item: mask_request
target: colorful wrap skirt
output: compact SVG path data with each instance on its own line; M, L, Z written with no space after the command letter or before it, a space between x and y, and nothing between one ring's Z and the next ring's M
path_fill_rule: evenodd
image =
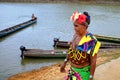
M71 69L79 74L82 79L83 80L89 80L90 76L90 66L87 66L83 68L79 68L71 67Z

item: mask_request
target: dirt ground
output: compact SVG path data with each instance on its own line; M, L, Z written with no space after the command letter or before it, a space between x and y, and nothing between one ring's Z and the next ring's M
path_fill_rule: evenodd
M95 80L120 80L120 75L119 77L120 71L120 50L118 49L112 49L110 50L100 50L98 54L97 62L97 66L95 74ZM8 80L64 80L64 76L67 75L67 70L68 70L70 66L69 63L68 63L66 67L66 72L64 73L62 73L58 70L60 70L60 66L62 62L60 63L59 63L49 66L38 69L37 69L30 71L22 73L19 73L9 77Z
M103 64L97 67L95 74L95 80L120 80L120 57L117 59L111 60L110 62Z

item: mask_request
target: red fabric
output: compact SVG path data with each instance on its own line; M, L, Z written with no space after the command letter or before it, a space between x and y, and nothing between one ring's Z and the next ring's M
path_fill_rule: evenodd
M86 22L86 16L83 14L79 15L79 16L77 20L78 23L83 24L81 23Z

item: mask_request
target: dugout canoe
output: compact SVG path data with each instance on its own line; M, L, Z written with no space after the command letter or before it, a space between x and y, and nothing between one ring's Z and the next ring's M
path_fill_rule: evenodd
M61 41L57 38L54 38L54 45L52 45L56 48L69 48L70 46L69 42L67 41ZM107 42L106 40L106 42L101 40L101 45L100 49L106 49L111 48L109 49L114 48L120 48L120 44L111 42Z
M65 58L67 53L67 50L63 49L64 50L60 49L62 50L48 50L34 49L27 49L23 46L20 47L21 53L21 58L26 58L24 57L31 58L41 58L45 59L52 58L52 59L57 58ZM102 44L103 45L99 48L102 49L107 49L120 48L120 45L116 44L111 44L106 43ZM112 46L111 47L111 45L112 45Z
M107 36L95 35L98 40L104 42L115 43L120 44L120 38L112 37Z
M37 22L37 18L35 16L35 19L32 19L25 22L19 24L5 29L0 31L0 38L3 37L4 37L12 33L24 28L29 26Z
M21 53L21 58L27 57L30 58L65 58L66 56L67 50L48 50L34 49L27 49L23 46L20 47Z

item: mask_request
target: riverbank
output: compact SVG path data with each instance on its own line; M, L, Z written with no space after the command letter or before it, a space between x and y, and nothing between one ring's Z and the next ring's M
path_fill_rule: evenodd
M95 80L120 80L120 74L119 76L120 72L120 57L117 59L112 60L109 62L104 64L97 67L95 75Z
M0 0L0 2L19 2L24 3L22 2L27 3L73 3L86 4L109 4L116 5L120 5L120 1L118 0Z
M120 50L118 49L113 49L115 50L111 49L113 50L100 50L98 54L97 62L97 66L95 76L95 80L109 80L109 78L113 80L120 80L118 79L119 77L120 70L119 68L120 64L117 63L120 63ZM49 66L38 69L33 70L31 71L20 73L17 74L9 77L8 80L63 80L64 76L67 75L67 71L66 73L62 73L59 71L60 67L60 66L62 62L59 62L59 63ZM66 70L68 70L70 66L69 63L68 65L67 63ZM112 60L115 59L117 60ZM112 79L111 77L112 74Z

